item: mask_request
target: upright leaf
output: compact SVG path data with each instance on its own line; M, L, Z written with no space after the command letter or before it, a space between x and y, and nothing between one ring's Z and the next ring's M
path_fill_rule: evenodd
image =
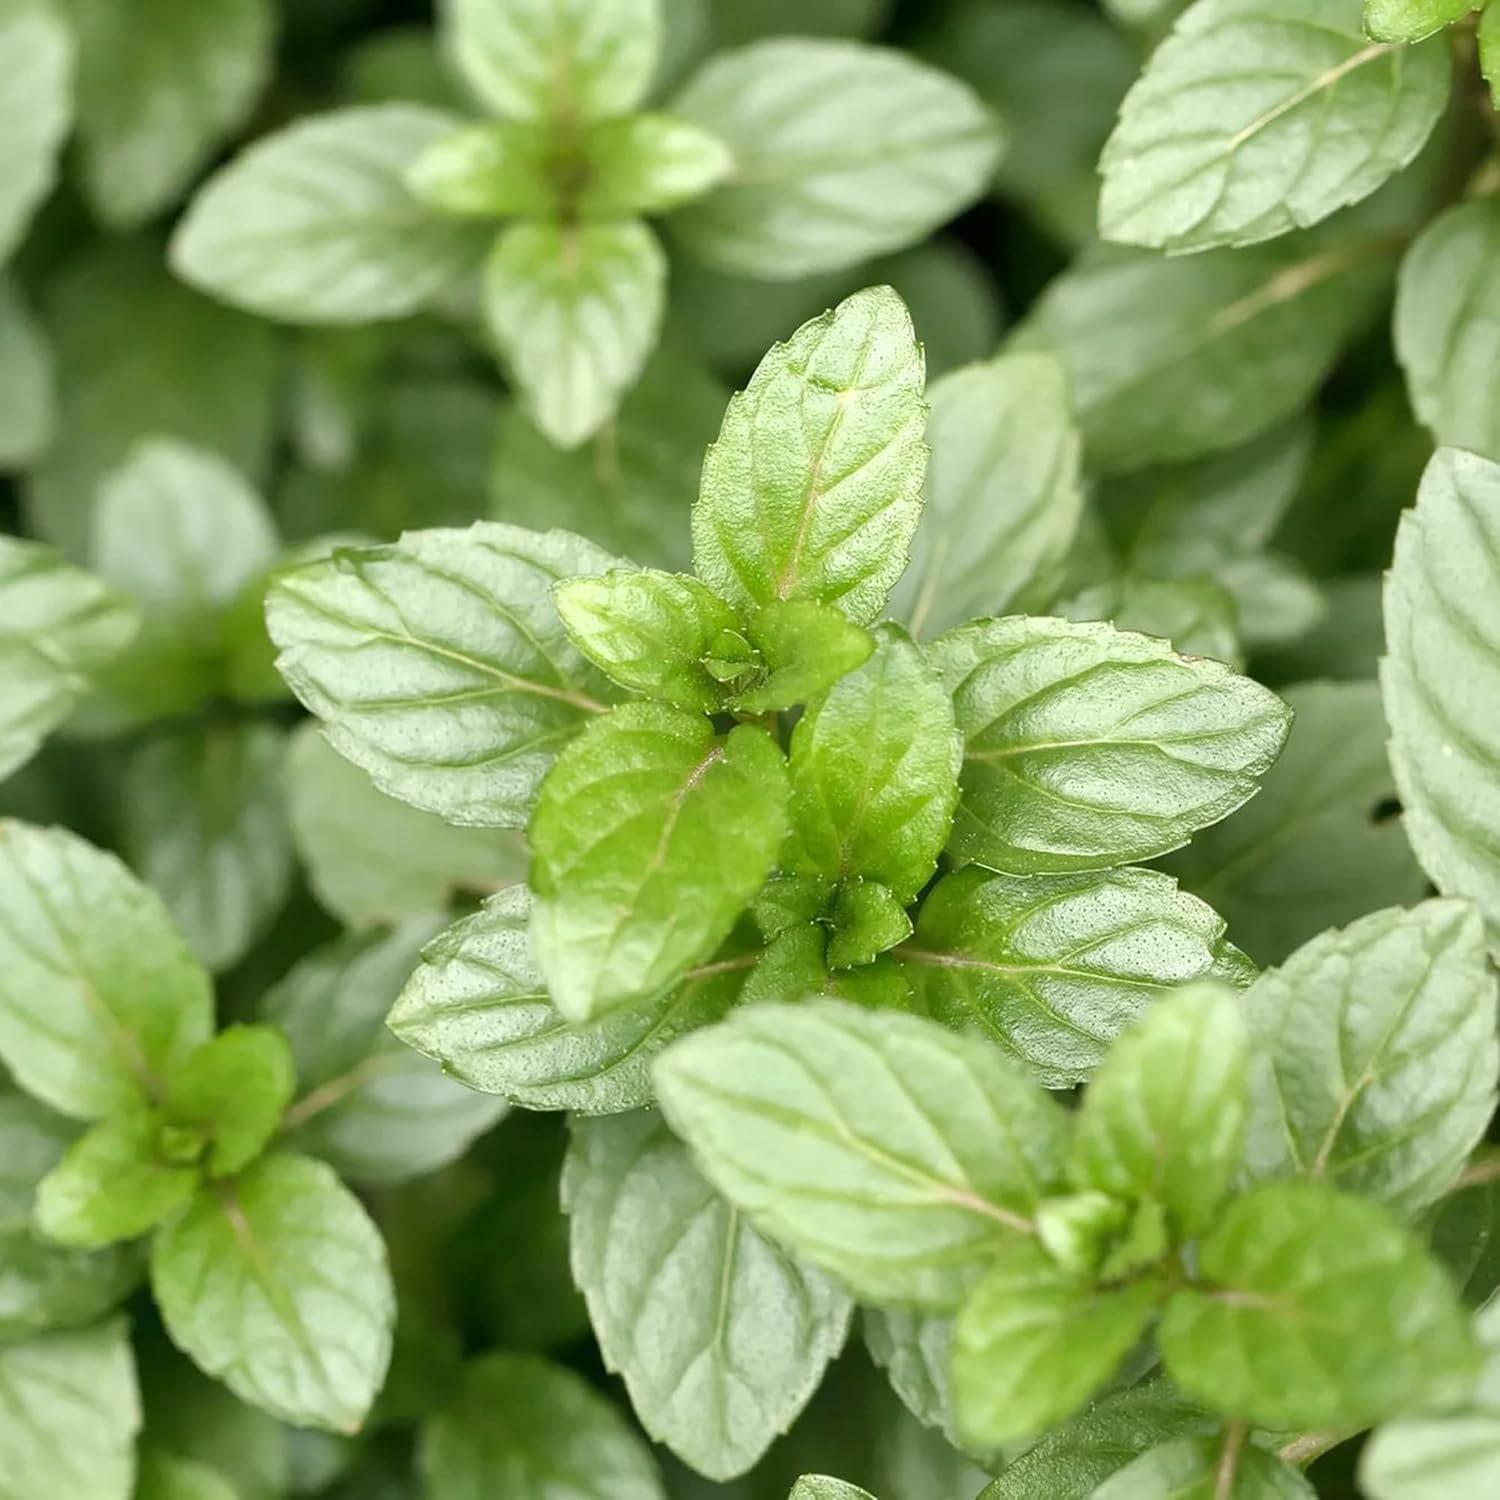
M959 627L932 644L929 655L954 696L956 718L966 741L960 800L948 849L957 857L1016 874L1115 866L1165 853L1247 801L1285 741L1291 716L1275 694L1214 661L1179 657L1162 641L1097 625L1012 617Z
M221 1178L241 1171L267 1146L282 1123L283 1112L291 1099L295 1084L293 1054L283 1033L266 1026L237 1025L228 1027L199 1049L172 1079L166 1114L172 1124L201 1132L206 1149L201 1162L208 1175Z
M392 546L349 552L279 576L266 600L268 628L281 653L277 666L304 704L323 721L331 745L368 773L380 790L454 822L505 828L525 825L538 785L557 750L602 706L594 697L608 686L570 646L549 592L560 578L606 571L614 561L582 538L481 522L469 528L411 532Z
M475 264L487 241L483 229L425 207L407 188L403 175L420 153L460 123L451 115L414 105L395 104L345 110L307 118L255 143L216 174L196 196L172 241L171 263L178 275L201 290L261 316L294 322L338 324L405 317L454 287Z
M1378 1200L1408 1216L1438 1197L1456 1176L1494 1113L1500 1050L1497 1046L1495 983L1487 968L1481 922L1467 902L1434 899L1408 911L1387 909L1314 939L1253 984L1242 1000L1252 1039L1253 1089L1247 1164L1252 1176L1308 1175Z
M555 1495L572 1500L665 1500L665 1492L649 1449L612 1404L575 1372L529 1355L495 1353L468 1364L457 1396L425 1424L418 1441L417 1465L426 1495L452 1500L481 1500L500 1495Z
M136 881L118 860L67 832L0 820L0 1056L24 1089L63 1113L82 1119L100 1118L155 1092L213 1032L213 1002L208 976L190 956L157 897Z
M1319 222L1338 209L1366 197L1417 155L1445 110L1451 69L1443 45L1416 47L1368 41L1361 24L1361 0L1200 0L1189 8L1124 101L1118 125L1103 153L1100 227L1104 238L1179 252L1250 244Z
M674 215L674 227L691 253L715 267L742 275L787 279L846 267L921 240L980 196L1000 156L1001 136L993 117L966 85L899 52L840 41L781 36L717 55L705 65L673 100L670 108L722 138L733 152L736 170L723 186Z
M1225 1413L1275 1430L1369 1425L1385 1416L1461 1393L1474 1378L1478 1364L1475 1340L1451 1283L1423 1245L1374 1203L1309 1182L1267 1184L1234 1201L1198 1245L1199 1286L1174 1293L1158 1330L1157 1342L1169 1374L1189 1395Z
M808 323L764 356L746 389L730 402L720 434L705 458L700 496L693 512L694 559L699 576L731 603L747 609L786 599L807 598L836 604L858 624L876 617L904 566L920 513L920 492L926 461L923 359L904 305L890 288L870 288Z
M1230 1465L1225 1459L1225 1438L1182 1438L1146 1452L1121 1469L1095 1492L1095 1500L1157 1500L1169 1494L1173 1500L1315 1500L1316 1492L1309 1482L1296 1470L1271 1453L1249 1445L1240 1449Z
M869 1011L838 1001L806 1001L798 1005L760 1004L737 1011L729 1021L677 1043L655 1065L657 1088L667 1119L691 1146L710 1181L767 1233L843 1279L858 1296L871 1301L948 1308L958 1304L982 1264L1017 1233L1027 1232L1035 1206L1060 1179L1068 1124L1066 1114L1016 1066L987 1043L957 1037L928 1021L888 1011Z
M637 379L657 340L665 296L666 258L652 230L641 221L627 220L601 223L519 222L501 232L484 271L484 310L488 326L525 397L528 413L544 433L562 447L574 447L592 435L611 417L625 390Z
M1080 446L1061 365L1048 355L1009 354L953 372L932 385L928 438L932 451L927 474L925 509L913 541L912 562L893 593L892 610L919 636L945 630L977 616L998 615L1044 596L1078 526L1083 500L1079 469Z
M758 655L762 672L734 680L734 686L745 680L751 683L732 698L729 705L740 712L757 713L782 710L809 703L865 662L875 649L875 639L869 632L851 622L836 606L801 599L775 602L753 614L744 633Z
M4 263L25 234L30 218L54 185L59 154L71 123L75 44L65 17L50 0L12 0L0 16L0 56L10 61L0 77L0 137L7 141L4 172L0 174L0 264Z
M770 872L786 831L787 775L781 753L765 730L742 724L721 741L707 720L661 704L641 702L623 705L591 726L560 758L544 783L530 833L534 850L532 939L535 956L557 1006L570 1020L583 1021L622 1003L645 998L712 956Z
M834 685L799 721L791 742L793 869L835 880L863 878L885 884L903 905L911 902L932 875L951 826L963 750L949 694L916 647L898 628L887 626L879 633L877 648L869 660Z
M27 1500L44 1495L77 1497L81 1500L130 1500L135 1478L134 1439L142 1421L127 1325L121 1319L82 1332L57 1333L22 1343L0 1347L0 1400L8 1414L0 1429L0 1495L6 1500Z
M521 119L595 120L628 114L640 104L656 66L661 30L660 0L615 0L603 6L586 0L444 0L442 13L444 38L448 51L479 102L494 113Z
M151 1253L152 1287L165 1324L174 1342L208 1373L225 1382L241 1398L293 1424L357 1431L384 1379L390 1353L394 1302L384 1247L373 1222L328 1166L301 1157L283 1155L263 1159L231 1185L201 1192L185 1215L159 1233Z
M1492 949L1500 954L1500 464L1452 449L1440 449L1426 470L1415 509L1402 518L1384 595L1387 653L1381 665L1381 683L1391 734L1391 758L1409 839L1420 863L1442 893L1473 899L1484 916Z
M650 1068L656 1056L679 1036L722 1018L734 1003L755 960L751 953L709 963L645 1002L610 1011L582 1025L570 1025L553 1003L529 949L530 894L519 886L498 895L428 944L389 1016L390 1027L402 1041L440 1062L446 1072L470 1086L532 1109L568 1109L584 1114L612 1114L641 1108L653 1101Z
M637 1413L649 1433L710 1479L728 1479L749 1470L800 1412L845 1340L851 1308L848 1297L823 1274L806 1268L750 1225L694 1168L688 1152L653 1111L577 1123L563 1178L563 1202L571 1217L573 1273L586 1296L604 1360L624 1378Z
M1492 194L1450 208L1419 235L1402 261L1394 325L1397 353L1403 365L1415 413L1440 444L1468 449L1500 462L1500 415L1486 395L1500 378L1500 353L1488 331L1500 315L1500 202Z

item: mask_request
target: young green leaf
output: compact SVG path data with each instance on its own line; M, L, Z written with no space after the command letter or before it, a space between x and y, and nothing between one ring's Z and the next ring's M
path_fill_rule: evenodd
M1474 899L1485 919L1493 952L1500 953L1500 770L1500 657L1493 645L1500 622L1500 464L1452 449L1440 449L1425 471L1415 510L1403 515L1384 595L1387 653L1381 664L1381 683L1391 734L1391 761L1403 807L1405 830L1420 863L1442 893Z
M1482 6L1485 0L1363 0L1365 30L1369 36L1381 41L1410 42L1421 40Z
M745 632L764 669L765 676L732 698L730 706L743 713L761 713L786 709L812 701L867 660L876 646L872 634L848 620L840 609L807 598L773 602L751 615Z
M280 1028L290 1042L300 1097L284 1119L298 1149L320 1156L356 1183L389 1184L446 1166L504 1113L504 1102L460 1085L388 1032L384 1021L419 956L440 925L432 915L414 917L383 933L344 936L304 956L261 1001L260 1017Z
M1168 852L1249 800L1286 739L1291 716L1276 695L1214 661L1178 657L1165 642L1099 625L1012 617L963 626L933 642L928 654L954 696L955 712L966 743L960 798L949 848L954 857L1012 873L1108 868Z
M807 1269L751 1226L695 1169L688 1152L653 1111L577 1122L562 1182L563 1203L571 1218L573 1274L584 1291L605 1363L623 1376L636 1411L648 1432L709 1478L726 1480L749 1471L806 1404L846 1337L852 1307L846 1295L822 1273Z
M789 761L792 787L793 846L789 864L793 871L840 880L856 876L886 884L901 904L909 903L931 876L951 828L963 748L947 690L916 647L897 626L885 626L878 633L876 650L866 663L842 679L800 720L792 737Z
M479 912L454 925L422 950L421 959L390 1014L389 1026L403 1042L441 1063L445 1071L470 1086L532 1109L566 1109L585 1114L609 1114L638 1109L652 1101L650 1067L656 1055L682 1034L721 1019L735 1002L753 962L753 954L711 962L648 1001L606 1013L580 1026L570 1025L553 1004L532 957L528 937L532 898L522 886L492 897Z
M272 1138L294 1093L295 1077L292 1053L283 1034L269 1027L239 1025L224 1030L196 1052L170 1080L166 1117L174 1124L202 1133L207 1149L202 1163L210 1176L219 1177L239 1172L258 1156Z
M55 374L51 349L42 326L9 278L0 272L0 469L24 468L36 460L51 442L56 427Z
M213 1032L213 1002L208 976L190 956L157 897L137 882L118 860L65 831L0 820L0 1057L24 1089L61 1112L79 1119L100 1119L155 1092Z
M840 884L830 918L831 928L827 950L827 962L831 968L846 969L870 963L879 955L892 949L912 933L912 924L902 900L887 885L857 877Z
M1420 900L1426 888L1397 818L1380 819L1379 810L1396 795L1385 748L1385 726L1378 687L1372 682L1322 682L1292 687L1283 694L1294 720L1285 751L1266 776L1262 791L1234 816L1196 836L1192 844L1168 857L1164 867L1188 889L1222 913L1239 943L1259 962L1279 962L1299 945L1332 926L1347 923L1375 908Z
M457 827L386 795L371 784L365 773L334 751L313 723L304 723L293 733L285 762L285 798L292 839L320 905L345 925L356 930L381 926L407 917L445 909L456 893L487 894L524 878L527 858L518 835L507 837L491 830ZM392 849L402 852L399 860L390 859Z
M1206 1230L1240 1167L1249 1110L1251 1049L1238 998L1222 987L1206 983L1185 987L1163 997L1118 1038L1091 1082L1077 1124L1072 1151L1072 1175L1080 1187L1096 1189L1125 1200L1153 1200L1161 1204L1178 1236L1185 1239Z
M613 414L624 391L637 379L658 338L664 302L667 266L665 255L651 228L636 219L601 223L521 222L506 228L495 243L484 273L484 312L488 326L524 395L529 416L554 443L573 448L594 434Z
M928 1013L958 1029L977 1031L1024 1060L1048 1087L1067 1087L1087 1079L1124 1028L1172 986L1208 976L1242 986L1254 973L1226 939L1223 919L1160 872L1142 869L1018 878L969 868L944 877L923 903L913 940L897 952Z
M638 106L655 71L661 31L660 0L616 0L603 7L588 0L443 0L442 33L449 54L480 104L494 113L519 119L588 121L628 114Z
M1467 902L1433 899L1411 910L1382 911L1314 939L1254 983L1242 999L1252 1038L1253 1084L1247 1163L1252 1176L1297 1175L1321 1177L1409 1216L1439 1196L1456 1176L1494 1113L1500 1050L1497 1046L1495 985L1487 967L1482 924Z
M75 43L65 16L48 0L12 0L0 15L0 55L11 61L0 83L0 137L7 141L4 172L0 172L0 265L5 262L24 236L31 217L49 193L56 179L59 156L71 122Z
M740 622L732 609L695 578L646 570L618 569L602 575L565 581L554 591L557 610L572 642L580 652L620 685L685 709L711 713L720 706L721 689L701 664L720 632L735 629Z
M135 1478L134 1440L142 1422L127 1325L122 1318L82 1332L59 1333L0 1348L0 1402L8 1413L0 1431L0 1492L9 1500L51 1495L88 1500L130 1500Z
M577 211L587 218L608 219L662 213L698 198L731 174L735 162L726 144L717 136L690 121L663 114L646 113L600 122L586 132L581 151L590 171L577 199Z
M780 600L805 598L835 604L857 624L875 618L904 567L921 508L921 487L926 461L923 359L907 311L891 288L869 288L805 325L763 358L746 388L731 400L718 438L705 456L700 495L692 516L695 567L700 576L728 601L746 611Z
M557 1008L572 1021L585 1021L615 1006L645 998L711 957L770 872L786 831L787 775L780 751L765 730L742 724L721 741L706 720L659 703L627 703L590 726L560 757L543 785L532 826L534 907L531 931L535 956Z
M965 1303L953 1325L953 1397L959 1429L971 1444L988 1449L1036 1435L1068 1416L1108 1379L1141 1335L1160 1297L1160 1288L1150 1280L1111 1289L1097 1289L1090 1278L1058 1266L1034 1239L1005 1245Z
M977 616L1002 614L1045 593L1074 535L1084 503L1079 471L1080 445L1061 364L1046 354L1016 353L954 371L930 387L932 410L927 430L932 452L927 475L925 508L913 542L911 564L894 590L891 610L919 636L945 630Z
M96 1248L140 1236L187 1205L199 1182L195 1154L203 1148L202 1138L187 1143L195 1151L183 1161L173 1161L165 1149L162 1117L138 1104L97 1124L76 1141L39 1185L35 1210L38 1229L51 1241L79 1248Z
M232 1184L201 1191L185 1215L159 1233L150 1256L153 1290L169 1335L204 1371L222 1380L241 1398L293 1424L357 1431L383 1381L390 1354L394 1301L384 1245L365 1211L326 1165L300 1157L280 1154L257 1163Z
M175 233L171 248L172 269L192 286L263 317L316 324L344 324L407 316L454 287L476 264L488 239L484 229L436 212L411 195L404 174L421 153L461 123L450 115L413 105L391 104L310 117L260 140L218 172L198 193Z
M125 12L110 0L64 0L62 7L74 25L78 46L78 123L83 186L94 209L112 227L139 225L171 205L227 136L245 122L271 70L276 14L268 0L224 0L207 10L195 0L146 0Z
M1032 1212L1059 1180L1066 1148L1067 1116L1017 1066L987 1043L955 1036L928 1020L831 1001L760 1005L741 1009L723 1024L679 1042L656 1062L657 1091L670 1124L689 1142L710 1181L767 1233L845 1280L858 1296L876 1302L949 1308L960 1302L979 1267L1014 1235L1028 1231Z
M1405 370L1413 409L1440 444L1469 449L1500 462L1500 415L1485 394L1500 378L1500 354L1483 333L1500 314L1500 202L1492 194L1452 207L1426 227L1403 259L1399 280L1394 328L1398 355Z
M462 127L433 141L406 169L405 184L416 197L444 213L490 219L511 216L549 220L557 215L561 202L551 169L552 135L548 128L525 121L491 121Z
M1001 134L993 117L966 85L899 52L840 41L781 36L716 56L696 73L670 107L726 141L736 161L735 172L726 185L674 215L673 226L694 256L721 270L782 280L847 267L922 239L981 195L1000 157Z
M1249 1445L1239 1448L1231 1461L1226 1458L1226 1439L1189 1436L1150 1450L1120 1469L1094 1492L1094 1500L1185 1500L1316 1500L1316 1492L1301 1474L1273 1454Z
M555 1494L568 1500L665 1500L665 1492L649 1449L611 1404L575 1372L530 1355L495 1353L469 1363L457 1396L425 1423L418 1439L417 1466L426 1493L449 1500L485 1500L486 1496Z
M0 536L0 676L6 687L0 707L0 780L27 762L52 730L65 720L99 673L127 647L139 627L135 606L99 579L69 565L50 547Z
M1417 155L1445 110L1451 72L1445 47L1370 43L1362 28L1358 0L1199 0L1184 15L1124 101L1118 125L1103 152L1100 230L1106 239L1180 252L1252 244L1313 224L1367 196Z
M1050 350L1063 362L1091 468L1108 474L1193 458L1251 440L1302 408L1327 374L1340 349L1371 309L1385 281L1380 246L1295 238L1259 248L1175 257L1103 246L1086 252L1046 290L1012 347Z
M583 539L563 532L534 533L482 521L465 530L438 529L408 533L394 546L350 552L278 576L267 598L268 628L281 653L277 666L303 703L323 721L332 746L367 772L382 791L455 823L523 827L552 756L602 705L594 695L608 696L608 684L572 649L553 603L550 588L563 577L607 571L615 561Z
M244 955L285 901L294 873L293 852L282 806L285 748L283 731L271 724L249 724L221 729L194 727L147 741L131 758L125 771L122 841L127 856L165 901L176 926L208 968L221 971Z
M1462 1393L1477 1373L1477 1346L1450 1279L1420 1243L1378 1204L1305 1181L1264 1185L1234 1201L1198 1245L1198 1285L1174 1293L1158 1330L1158 1344L1169 1374L1188 1394L1227 1414L1276 1430L1370 1425L1383 1417Z
M804 1475L796 1481L787 1500L875 1500L874 1496L859 1487L831 1477L818 1475Z

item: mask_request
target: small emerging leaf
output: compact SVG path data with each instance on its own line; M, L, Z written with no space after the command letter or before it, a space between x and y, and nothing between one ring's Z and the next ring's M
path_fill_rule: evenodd
M230 1176L247 1166L269 1143L294 1092L295 1080L292 1053L282 1033L265 1026L236 1026L226 1029L196 1052L171 1079L167 1115L173 1122L200 1130L209 1146L203 1164L211 1177Z
M746 714L781 710L808 703L863 664L876 647L871 633L852 623L839 608L805 599L772 602L752 615L745 631L765 671L765 678L732 698L731 707Z

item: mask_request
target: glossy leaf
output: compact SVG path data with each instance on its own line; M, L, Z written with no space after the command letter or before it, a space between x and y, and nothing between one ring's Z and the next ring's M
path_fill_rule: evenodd
M871 288L856 294L773 348L762 360L748 386L731 401L720 434L705 458L700 496L693 512L694 561L699 576L732 604L747 610L781 600L806 598L837 605L858 624L875 618L904 566L921 507L920 493L926 458L923 359L905 307L890 288Z
M727 1022L675 1044L655 1066L657 1089L669 1123L691 1146L709 1180L768 1234L839 1277L860 1297L874 1302L952 1308L990 1256L1027 1226L1037 1204L1060 1177L1067 1130L1066 1114L990 1044L955 1036L927 1020L830 1001L807 1001L799 1005L759 1004L740 1010Z
M531 926L534 953L555 1004L570 1020L582 1022L621 1004L645 998L712 956L770 872L786 830L787 777L781 753L764 729L742 725L720 741L707 720L664 705L642 702L622 706L595 723L564 752L544 783L531 829L535 904Z

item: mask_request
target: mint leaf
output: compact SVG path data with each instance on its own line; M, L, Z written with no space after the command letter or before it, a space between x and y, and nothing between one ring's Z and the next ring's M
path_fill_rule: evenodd
M538 784L558 749L603 705L595 700L608 686L571 648L552 602L550 587L563 577L607 571L615 561L580 537L480 522L469 528L411 532L393 546L350 552L278 576L267 595L267 625L280 653L277 666L302 702L322 720L332 746L367 772L380 790L453 822L502 827L521 827L530 814Z
M711 713L721 705L720 686L701 665L719 633L737 628L735 611L694 578L646 570L618 569L597 577L580 578L560 583L554 595L558 613L575 647L618 684L685 709Z
M787 1500L876 1500L868 1492L856 1486L827 1476L805 1475L796 1481Z
M715 56L690 80L669 107L726 141L737 168L729 183L674 215L673 226L692 255L716 267L743 275L786 279L850 266L922 239L981 195L1000 156L1000 132L992 116L965 84L897 52L841 41L780 37Z
M563 1201L572 1221L572 1272L586 1296L605 1363L623 1376L636 1411L648 1432L708 1478L724 1480L749 1471L810 1398L846 1338L851 1305L839 1287L765 1238L705 1181L657 1114L638 1111L622 1117L576 1121L563 1180Z
M213 1002L208 976L189 955L157 897L136 881L118 860L65 831L0 820L0 1056L23 1088L55 1109L79 1119L96 1119L129 1107L172 1075L213 1031Z
M1242 999L1252 1038L1253 1090L1247 1161L1252 1176L1310 1175L1383 1202L1407 1217L1439 1196L1456 1176L1494 1113L1497 1050L1494 983L1487 969L1482 926L1467 902L1434 899L1413 909L1378 912L1314 939L1254 983Z
M1165 995L1117 1039L1090 1083L1078 1121L1071 1152L1074 1182L1124 1200L1153 1200L1161 1204L1179 1238L1187 1239L1207 1229L1241 1164L1250 1102L1251 1047L1237 996L1215 984L1195 984Z
M901 898L886 885L856 877L841 883L831 915L832 928L827 951L828 966L837 969L845 969L870 963L879 955L893 948L912 933L912 924Z
M1363 199L1417 155L1443 112L1449 91L1450 67L1442 45L1415 48L1370 43L1361 27L1360 0L1328 0L1311 13L1296 0L1198 0L1182 18L1124 101L1118 126L1103 151L1100 231L1106 239L1179 251L1253 244L1318 222L1340 208Z
M1064 364L1091 468L1107 474L1196 457L1250 440L1303 408L1380 292L1384 275L1376 247L1298 237L1236 253L1224 251L1174 258L1105 246L1087 251L1052 283L1036 305L1012 347L1051 350Z
M171 1079L166 1115L173 1123L202 1133L207 1147L202 1163L209 1176L226 1176L240 1171L259 1155L274 1135L295 1088L293 1055L283 1034L268 1027L238 1025L226 1029L197 1051Z
M80 1500L130 1500L135 1476L134 1440L142 1421L126 1322L119 1319L82 1332L60 1333L0 1348L0 1396L8 1415L0 1433L0 1471L6 1500L43 1495L76 1496Z
M1500 201L1486 196L1451 208L1425 228L1402 260L1394 327L1398 356L1406 372L1412 407L1440 444L1469 449L1500 461L1500 416L1481 394L1500 377L1500 355L1481 337L1485 321L1500 305Z
M486 264L483 309L489 329L524 395L528 414L553 442L572 448L591 436L611 417L624 391L635 381L658 339L665 294L667 260L652 230L640 221L600 223L517 223L502 231Z
M953 1412L950 1372L951 1368L952 1320L902 1309L863 1308L860 1315L866 1349L872 1360L884 1371L901 1403L926 1427L938 1429L949 1444L957 1446L962 1442Z
M876 617L903 568L919 515L926 457L923 359L905 307L889 287L859 292L777 345L761 361L747 387L730 402L720 434L704 459L701 493L692 520L695 569L728 602L746 610L781 600L805 598L838 605L857 624Z
M441 924L431 915L411 918L386 932L344 936L305 955L262 999L259 1015L285 1033L295 1061L299 1098L284 1119L296 1148L326 1159L345 1176L359 1183L387 1184L430 1172L451 1162L504 1113L503 1101L478 1094L452 1079L389 1033L383 1023L423 949Z
M450 55L478 101L493 113L523 119L593 120L628 114L639 104L653 75L660 41L659 0L621 0L604 7L577 0L446 0L442 9L443 37Z
M326 1165L287 1154L262 1160L230 1185L200 1192L184 1216L158 1234L151 1255L152 1289L170 1337L206 1372L224 1381L242 1399L294 1424L357 1431L383 1380L389 1357L394 1307L384 1245L362 1207Z
M0 673L7 687L0 709L0 780L26 763L83 697L98 674L127 647L138 628L139 618L132 604L98 578L69 565L50 547L0 536Z
M1175 1292L1158 1329L1158 1344L1168 1371L1187 1393L1226 1413L1269 1428L1366 1426L1388 1415L1463 1391L1478 1369L1476 1343L1451 1283L1420 1242L1376 1204L1305 1181L1263 1185L1233 1202L1198 1246L1200 1286Z
M1239 943L1259 962L1279 962L1296 947L1331 926L1347 923L1377 907L1420 900L1426 887L1397 819L1380 820L1376 814L1395 793L1386 752L1384 720L1378 687L1371 681L1295 685L1283 693L1294 719L1285 751L1267 773L1262 791L1232 817L1197 835L1190 846L1169 856L1164 866L1188 889L1221 911Z
M415 196L444 213L490 219L511 215L544 219L556 216L560 205L549 158L553 148L550 132L544 127L518 121L490 121L476 125L466 125L440 137L422 151L405 171L405 184Z
M1048 1087L1068 1087L1089 1077L1120 1032L1165 992L1180 983L1211 976L1239 986L1249 981L1243 959L1224 938L1225 924L1217 914L1157 871L1138 869L1022 878L968 869L944 877L924 901L912 941L897 952L928 1013L957 1029L973 1029L1024 1060Z
M0 467L8 469L30 465L50 443L55 429L55 401L53 359L43 329L9 278L0 273Z
M221 971L244 955L284 902L294 875L292 849L281 803L285 752L283 732L268 723L234 728L195 728L151 739L131 757L125 773L123 842L127 856L164 899L176 925L206 967Z
M111 226L138 225L172 204L226 136L242 125L269 78L276 16L268 0L228 0L206 11L193 0L147 0L127 14L109 0L62 0L74 27L79 49L78 106L83 186L96 212Z
M171 265L178 275L196 288L264 317L296 322L340 324L405 317L455 286L475 264L486 243L482 229L431 211L408 191L403 175L423 151L458 125L454 116L413 105L391 104L314 115L260 140L214 175L196 196L171 241Z
M1054 358L1036 354L1009 354L950 373L932 385L928 440L933 450L927 476L925 509L913 541L911 564L893 593L892 610L918 635L940 632L975 616L999 614L1044 595L1072 540L1084 504L1079 471L1080 446L1062 368Z
M1096 625L1043 619L1012 618L965 625L933 642L928 655L953 694L957 721L966 741L960 800L948 849L956 858L1019 874L1120 865L1171 851L1248 800L1285 741L1291 716L1275 694L1213 661L1178 657L1165 642Z
M1500 103L1500 10L1488 4L1479 21L1477 33L1479 61L1482 74L1490 84L1492 101Z
M1105 621L1117 629L1166 639L1180 655L1210 657L1237 669L1244 666L1234 597L1217 581L1208 574L1171 579L1159 579L1126 572L1106 582L1095 585L1055 606L1054 613L1075 621Z
M605 121L591 127L585 134L581 152L591 171L579 196L577 208L585 217L605 219L662 213L698 198L732 173L735 163L727 145L719 137L688 120L664 114L646 113Z
M1419 40L1462 18L1470 12L1481 7L1483 0L1364 0L1364 27L1369 36L1384 41L1410 42Z
M987 1044L955 1036L927 1020L830 1001L808 1001L798 1005L760 1004L738 1011L727 1022L677 1043L655 1065L656 1088L669 1123L691 1146L709 1180L768 1234L841 1278L862 1299L944 1309L960 1303L978 1268L1013 1236L1028 1229L1031 1213L1061 1175L1068 1123L1065 1113L1014 1064Z
M746 625L746 634L760 658L765 677L732 698L731 706L740 712L755 713L788 709L811 701L867 661L876 644L870 633L850 622L838 608L804 599L774 602L757 611Z
M13 0L0 19L0 56L26 63L8 68L0 87L0 135L7 143L5 170L0 176L0 264L4 264L25 234L30 219L50 191L56 179L58 158L71 122L75 48L70 28L51 0Z
M418 1440L417 1467L426 1493L467 1500L498 1493L543 1494L549 1491L578 1500L665 1500L665 1492L649 1449L610 1403L574 1372L531 1355L494 1353L468 1363L458 1395L424 1425Z
M143 1105L137 1105L94 1126L68 1149L56 1167L39 1183L35 1213L39 1232L56 1243L82 1248L98 1248L120 1240L136 1238L187 1205L197 1187L198 1171L193 1158L177 1164L162 1149L162 1120Z
M792 789L793 851L789 861L793 871L840 880L858 876L887 885L901 905L909 903L931 876L951 827L962 748L948 691L900 627L882 626L874 655L839 682L801 718L792 737L789 761Z
M1006 1244L967 1300L954 1323L952 1369L954 1406L960 1431L977 1447L998 1447L1041 1432L1067 1416L1110 1377L1142 1333L1160 1297L1160 1288L1149 1280L1107 1291L1096 1288L1088 1277L1060 1268L1034 1239Z
M1484 916L1492 950L1500 954L1500 876L1495 859L1500 844L1500 728L1483 709L1500 691L1500 660L1492 648L1500 580L1500 464L1451 449L1439 449L1424 474L1415 509L1403 516L1384 596L1387 654L1381 664L1381 685L1391 733L1391 759L1404 814L1404 826L1420 864L1442 893L1474 899Z
M780 751L765 730L742 725L720 740L707 721L666 705L642 702L624 705L594 723L559 758L543 785L530 833L534 851L532 885L536 898L531 927L534 954L557 1008L572 1021L585 1021L620 1004L649 996L713 954L770 872L786 831L787 776Z
M707 964L650 1000L608 1012L580 1026L570 1025L554 1006L531 956L528 934L532 901L524 887L501 893L428 944L389 1017L390 1028L406 1043L442 1063L445 1071L472 1087L533 1109L568 1109L591 1115L635 1110L653 1101L649 1067L657 1054L683 1033L723 1018L737 997L754 958L749 955Z
M378 791L362 771L335 752L312 724L303 724L293 733L285 761L285 794L292 839L320 905L350 928L364 929L445 908L455 893L486 894L523 878L527 860L518 838L507 839L488 830L455 827ZM399 862L388 857L396 848L402 852Z
M1314 1500L1316 1492L1301 1474L1272 1454L1248 1445L1240 1449L1226 1468L1225 1440L1206 1438L1182 1438L1147 1452L1119 1470L1095 1492L1095 1500L1159 1500L1169 1494L1173 1500Z

